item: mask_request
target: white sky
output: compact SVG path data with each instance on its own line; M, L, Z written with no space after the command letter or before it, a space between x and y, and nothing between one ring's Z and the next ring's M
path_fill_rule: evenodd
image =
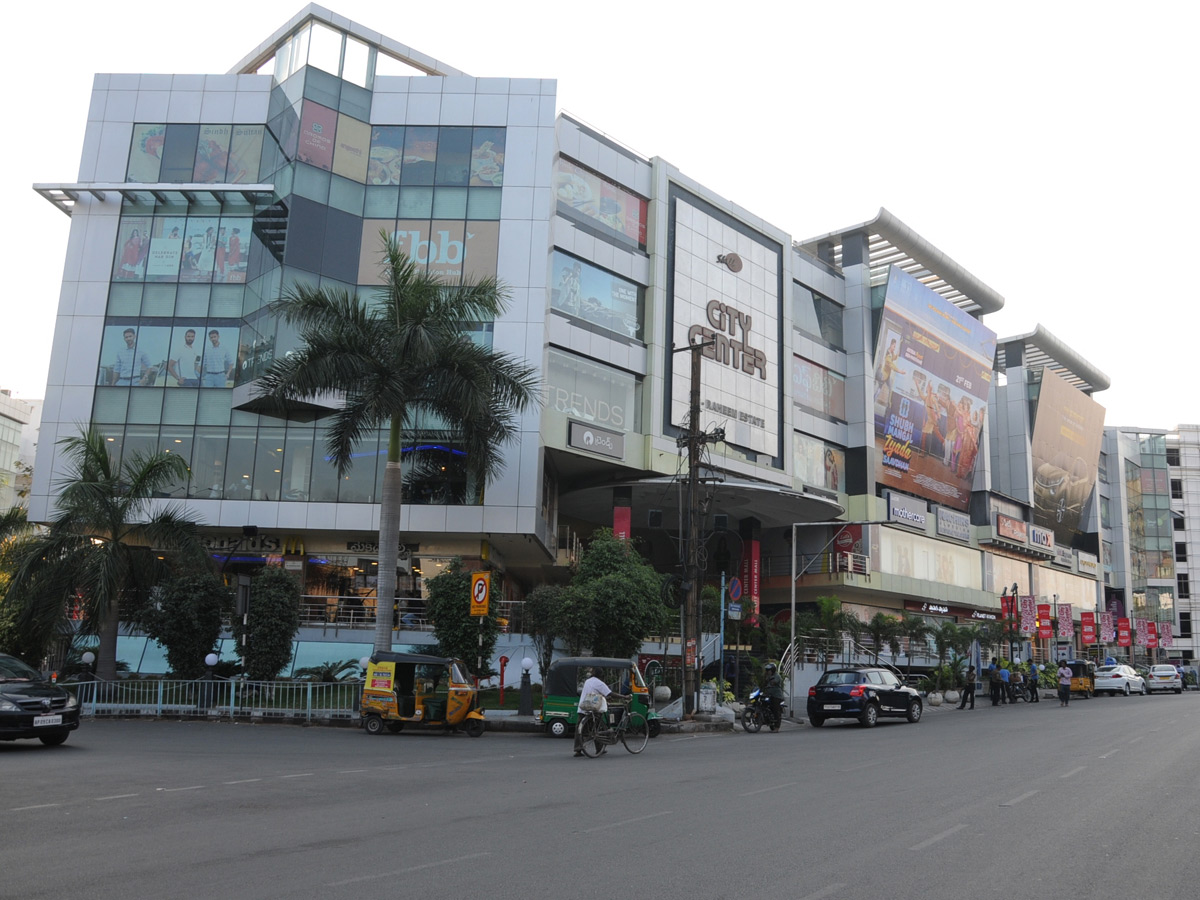
M661 156L701 183L800 239L871 219L883 206L1006 298L1005 310L984 319L1001 337L1024 333L1040 324L1106 373L1114 386L1095 397L1108 411L1106 424L1163 428L1200 421L1200 401L1192 387L1196 292L1187 275L1196 246L1198 191L1195 165L1198 5L1154 0L1134 6L1109 2L909 3L688 3L611 0L601 4L538 2L383 3L329 0L322 5L475 76L556 77L559 107L646 156ZM11 118L2 160L8 281L0 337L0 385L27 399L43 397L69 220L31 190L32 183L75 181L94 72L225 72L304 5L301 0L143 5L62 1L22 4L6 13L9 47L0 63Z

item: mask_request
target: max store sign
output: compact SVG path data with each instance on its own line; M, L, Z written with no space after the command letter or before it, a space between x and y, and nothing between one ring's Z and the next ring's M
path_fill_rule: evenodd
M753 317L717 300L710 300L706 307L706 315L709 326L693 325L688 330L688 344L713 341L713 344L701 350L704 356L719 363L748 374L757 374L761 380L767 380L765 352L750 346L750 339Z

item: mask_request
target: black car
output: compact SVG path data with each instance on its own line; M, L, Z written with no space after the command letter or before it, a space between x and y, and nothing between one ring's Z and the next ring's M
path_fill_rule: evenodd
M873 727L880 716L902 717L913 723L920 721L923 710L923 704L919 693L913 688L903 684L897 674L885 668L867 667L847 667L827 670L814 687L810 687L807 702L807 712L810 723L815 727L821 727L828 718L855 718L865 727Z
M41 674L15 657L0 653L0 740L37 739L47 746L63 744L70 732L79 727L79 707L76 697L54 683L46 681Z

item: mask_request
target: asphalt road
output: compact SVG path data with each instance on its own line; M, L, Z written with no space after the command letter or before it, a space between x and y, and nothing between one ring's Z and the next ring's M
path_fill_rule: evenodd
M352 897L595 898L627 894L657 898L845 898L1040 898L1130 896L1168 900L1200 894L1200 694L1190 693L1006 707L929 711L919 725L886 720L873 730L831 722L821 729L787 723L779 733L662 735L637 757L616 746L598 760L572 758L570 741L520 733L489 733L480 738L409 733L371 737L358 730L270 725L120 721L87 722L59 749L34 743L0 744L0 898L348 898Z

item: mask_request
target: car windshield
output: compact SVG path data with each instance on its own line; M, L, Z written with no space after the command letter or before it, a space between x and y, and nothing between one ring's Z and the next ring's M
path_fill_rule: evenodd
M1160 666L1152 667L1152 673L1166 675L1175 676L1177 673L1174 667L1170 666Z
M16 658L5 656L0 656L0 681L42 681L41 676L38 672Z

